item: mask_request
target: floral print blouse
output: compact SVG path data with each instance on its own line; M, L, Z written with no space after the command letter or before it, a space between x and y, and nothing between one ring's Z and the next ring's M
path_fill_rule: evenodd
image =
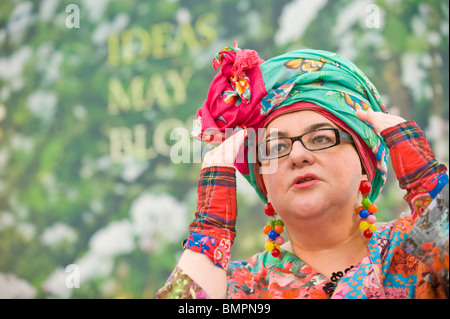
M228 298L315 299L396 299L419 298L448 298L449 241L448 218L448 177L445 166L437 163L423 133L414 122L410 121L384 131L382 135L390 149L393 166L401 187L407 190L406 200L411 208L411 213L402 213L398 219L379 226L372 236L367 247L368 255L339 279L332 295L328 295L323 288L332 281L316 271L295 255L282 248L279 257L274 257L266 251L257 254L244 261L234 261L229 263L227 272ZM205 291L177 266L165 284L157 293L157 298L210 298Z

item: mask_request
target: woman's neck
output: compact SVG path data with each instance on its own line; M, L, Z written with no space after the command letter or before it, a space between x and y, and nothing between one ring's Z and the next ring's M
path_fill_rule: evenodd
M328 225L321 225L324 227L319 227L319 225L309 225L303 222L301 227L286 227L290 240L283 247L301 259L318 272L329 278L333 272L342 271L347 268L360 262L367 254L367 246L368 240L362 236L357 222L351 220L346 224L335 225L335 227Z

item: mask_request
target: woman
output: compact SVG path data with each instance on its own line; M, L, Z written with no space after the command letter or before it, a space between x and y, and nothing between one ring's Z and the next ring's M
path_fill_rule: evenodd
M326 51L304 50L291 52L264 62L255 51L238 49L236 44L219 52L213 61L213 67L221 69L212 82L204 106L198 111L194 137L220 145L205 155L198 187L198 206L180 261L164 287L157 292L159 298L448 298L448 208L425 211L434 197L438 202L448 187L446 168L435 160L423 133L414 122L388 114L375 88L362 72L350 62L335 54ZM263 232L268 235L263 251L244 261L230 262L230 249L235 235L236 207L235 174L236 168L246 177L266 204L265 211L269 218ZM381 225L375 224L377 208L374 203L386 179L389 150L392 157L392 163L401 187L407 191L405 198L411 208L411 214L402 214L397 220ZM424 227L437 229L427 242L423 242ZM231 129L237 132L230 137L226 132ZM421 221L425 218L429 221L425 227ZM286 232L290 241L283 239Z

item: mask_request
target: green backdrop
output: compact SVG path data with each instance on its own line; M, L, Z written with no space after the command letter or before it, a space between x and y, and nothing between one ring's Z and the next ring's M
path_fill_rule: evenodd
M200 168L199 157L205 145L188 142L188 162L179 162L170 156L173 145L180 141L170 136L177 128L183 132L190 131L196 110L202 105L210 82L215 74L210 64L216 52L238 40L239 47L257 50L261 58L268 59L289 50L311 48L334 51L351 60L363 70L378 88L391 112L416 121L425 131L439 160L448 164L448 64L449 26L448 1L364 1L212 0L208 1L178 0L19 1L5 0L0 3L0 298L153 298L157 289L163 285L181 254L181 244L196 208L196 186ZM261 231L265 221L262 204L246 181L238 176L238 233L233 250L233 259L243 259L263 249L264 236ZM402 192L392 172L379 203L379 220L390 220L408 208L402 201Z

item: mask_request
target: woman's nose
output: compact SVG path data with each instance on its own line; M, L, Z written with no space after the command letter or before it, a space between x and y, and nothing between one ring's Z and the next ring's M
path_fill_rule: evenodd
M314 157L312 151L307 150L300 141L295 141L292 146L291 153L290 151L289 158L290 160L293 165L300 166L311 164L314 162Z

